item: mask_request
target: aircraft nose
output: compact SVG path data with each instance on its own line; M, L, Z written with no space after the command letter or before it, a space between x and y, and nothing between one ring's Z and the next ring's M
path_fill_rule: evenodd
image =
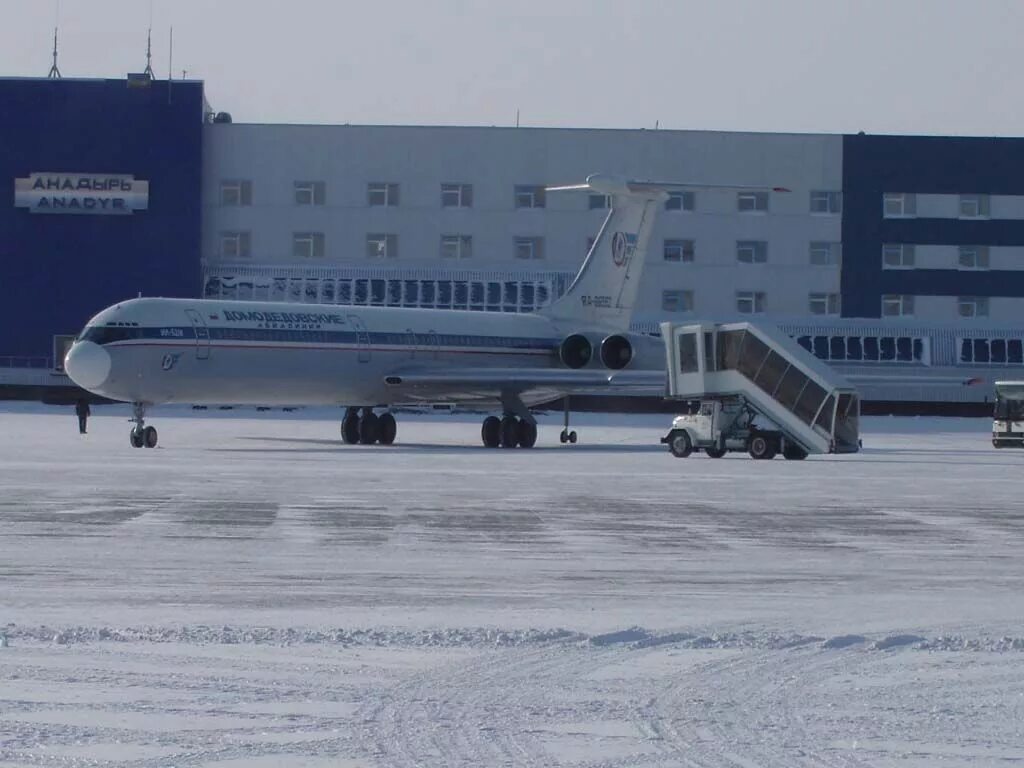
M107 350L92 341L79 341L74 344L65 356L64 368L70 378L78 385L87 390L93 391L105 384L111 369L111 357Z

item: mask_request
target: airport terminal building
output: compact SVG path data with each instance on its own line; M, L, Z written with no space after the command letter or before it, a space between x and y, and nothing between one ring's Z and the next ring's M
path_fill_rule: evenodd
M567 288L601 225L609 202L601 195L545 192L544 185L576 183L595 171L644 179L788 188L788 193L698 188L672 195L661 212L650 243L635 330L651 333L661 320L745 319L777 324L822 359L843 370L879 370L878 383L863 388L866 400L982 402L997 378L1024 378L1024 139L544 128L239 124L208 106L201 82L130 79L0 79L0 178L0 283L7 289L0 335L0 381L10 396L40 396L41 388L68 385L59 368L62 347L97 310L121 299L144 295L525 312L547 304ZM887 382L898 370L902 384Z

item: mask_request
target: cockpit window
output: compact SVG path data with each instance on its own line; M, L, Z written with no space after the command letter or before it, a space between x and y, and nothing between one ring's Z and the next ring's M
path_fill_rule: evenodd
M114 342L138 338L141 338L141 328L134 327L91 326L84 329L78 338L78 341L90 341L100 345L104 345Z

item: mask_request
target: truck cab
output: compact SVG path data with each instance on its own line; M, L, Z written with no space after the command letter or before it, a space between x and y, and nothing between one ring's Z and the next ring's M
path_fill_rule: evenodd
M764 427L757 424L755 411L744 403L741 397L706 399L698 402L691 413L683 414L676 417L668 434L661 440L677 458L685 458L695 451L704 451L710 458L720 458L729 452L748 452L754 459L771 459L781 452L787 459L800 460L806 458L807 452L793 441L787 440L779 430Z

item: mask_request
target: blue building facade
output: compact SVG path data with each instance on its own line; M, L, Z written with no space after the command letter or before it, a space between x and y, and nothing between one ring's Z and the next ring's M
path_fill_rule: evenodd
M843 140L843 186L841 300L843 317L880 318L883 295L939 296L1024 297L1024 263L1013 269L990 269L970 271L959 269L885 269L882 252L884 244L963 246L1024 246L1024 219L1005 219L985 214L974 217L934 217L920 211L914 215L887 217L882 207L885 193L906 193L912 195L1024 196L1024 139L1013 138L889 136L848 135Z
M51 356L55 335L77 333L92 314L115 301L140 295L197 296L200 282L200 253L202 138L205 104L202 82L185 81L0 79L0 100L4 115L0 126L0 234L0 285L5 293L0 305L0 356Z

